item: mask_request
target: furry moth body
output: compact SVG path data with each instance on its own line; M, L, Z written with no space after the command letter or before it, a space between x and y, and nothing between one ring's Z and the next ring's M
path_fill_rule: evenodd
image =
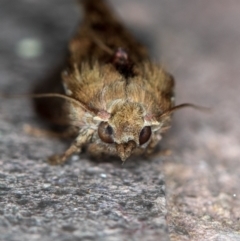
M121 24L103 0L81 0L80 2L85 12L85 16L74 37L69 42L69 57L66 65L62 72L62 82L67 100L63 100L61 108L67 118L68 124L75 127L76 139L65 153L50 158L51 164L63 164L73 153L81 153L83 146L90 153L94 155L107 154L119 156L123 162L133 154L151 153L161 138L161 134L170 128L171 114L174 109L174 78L160 66L151 62L146 48L138 42L134 38ZM57 121L62 122L59 116Z

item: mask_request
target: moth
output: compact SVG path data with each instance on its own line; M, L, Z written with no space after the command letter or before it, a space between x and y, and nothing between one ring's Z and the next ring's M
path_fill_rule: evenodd
M103 154L119 156L123 162L132 155L150 154L159 142L162 135L170 126L172 112L183 107L195 106L190 104L174 105L174 78L158 64L151 62L147 49L134 38L128 30L123 26L103 0L78 0L84 10L84 18L77 31L69 43L67 60L60 77L53 81L56 86L50 84L51 93L36 94L32 97L41 98L46 97L45 101L38 99L35 107L42 112L44 116L49 118L54 123L70 125L76 138L68 149L62 154L52 156L48 161L52 164L63 164L73 153L81 153L84 148L92 155L99 156Z

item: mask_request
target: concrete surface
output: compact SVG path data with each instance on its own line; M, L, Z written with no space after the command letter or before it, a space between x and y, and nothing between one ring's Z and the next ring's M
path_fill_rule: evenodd
M24 132L23 128L26 123L41 128L46 127L35 114L28 99L8 100L2 99L0 106L0 240L12 241L27 240L56 240L65 241L70 240L226 240L240 240L240 164L240 130L239 125L240 87L239 83L240 69L240 2L235 0L226 1L212 0L175 0L121 1L113 0L112 3L124 21L142 41L149 45L154 58L162 63L175 76L176 84L177 103L191 102L213 108L212 112L207 114L190 110L183 110L175 113L173 127L161 143L163 149L168 148L173 153L169 156L156 156L147 160L143 158L129 161L122 167L120 161L92 161L86 155L75 157L64 167L51 167L44 161L47 156L62 151L68 144L57 140L30 136ZM36 83L49 73L62 59L67 42L74 30L79 18L78 9L73 1L61 0L44 1L22 0L14 1L2 0L0 4L0 53L1 93L28 93Z

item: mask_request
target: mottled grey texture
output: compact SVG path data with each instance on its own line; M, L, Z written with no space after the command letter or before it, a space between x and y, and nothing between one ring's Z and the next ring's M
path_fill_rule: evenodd
M44 160L47 156L64 150L68 144L57 140L30 136L24 132L23 127L26 123L39 128L47 128L33 112L30 100L25 99L9 100L1 100L0 113L0 240L14 241L25 240L65 240L170 240L240 240L240 193L239 189L240 177L240 130L239 126L240 87L239 83L240 69L240 3L236 1L225 2L217 0L208 1L204 0L141 1L113 0L113 4L123 19L139 38L151 47L151 52L156 60L160 60L175 77L176 85L177 103L190 102L212 107L213 111L209 114L184 109L174 115L173 127L161 143L163 147L171 149L172 156L156 156L149 159L129 160L123 167L117 159L110 162L92 161L85 155L78 157L74 156L70 162L62 167L49 166ZM59 63L64 55L67 42L77 25L79 14L74 1L61 0L43 1L22 0L14 1L3 0L0 4L0 53L1 93L26 93L54 67ZM24 58L18 54L20 41L27 38L36 39L43 47L36 58Z

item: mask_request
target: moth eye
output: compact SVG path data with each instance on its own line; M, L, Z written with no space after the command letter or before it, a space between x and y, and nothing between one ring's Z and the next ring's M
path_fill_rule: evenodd
M101 140L106 143L112 143L114 142L113 135L113 130L111 126L106 122L101 122L99 125L98 130L98 134Z
M140 145L144 144L145 143L150 139L152 131L151 132L151 127L149 126L145 126L141 131L139 137L139 141Z

